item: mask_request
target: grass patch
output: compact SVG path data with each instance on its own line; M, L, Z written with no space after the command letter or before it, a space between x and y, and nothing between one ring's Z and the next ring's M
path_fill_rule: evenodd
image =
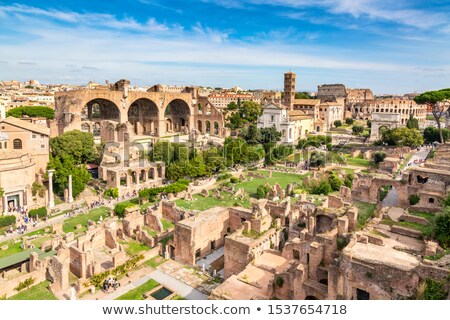
M246 197L242 200L233 198L232 195L228 194L222 193L222 199L218 199L213 197L204 197L199 194L194 194L192 201L181 199L176 200L175 202L178 207L187 209L192 210L198 210L203 211L213 207L221 206L226 207L232 207L236 205L241 206L245 208L250 208L251 204L248 197Z
M145 250L149 250L150 248L149 246L142 244L139 243L135 241L130 241L128 242L121 242L122 245L123 243L126 247L125 249L126 253L130 255L130 256L134 256Z
M147 281L147 282L140 286L132 290L117 298L116 300L145 300L144 294L155 288L160 285L157 281L151 279Z
M409 214L420 217L424 218L430 221L433 219L434 219L435 215L431 213L423 212L414 211L410 211Z
M388 218L381 219L381 223L386 225L393 226L399 226L412 229L419 231L424 235L428 234L429 232L429 226L422 225L417 223L404 221L394 221Z
M163 258L164 257L158 255L148 260L143 263L145 265L156 269L156 268L167 260Z
M46 237L42 237L37 239L33 241L32 240L32 244L37 248L40 248L45 241L46 243L46 241L51 239L53 237L49 236L44 236Z
M266 232L258 232L251 229L250 231L245 231L245 229L242 233L242 235L243 235L249 238L253 239L257 239L265 233Z
M157 236L158 232L154 230L147 226L143 226L142 229L146 231L147 231L148 235L153 237L155 238Z
M21 292L9 298L9 300L57 300L57 299L53 293L51 293L48 289L49 283L48 281L44 281L42 282L29 288L29 289L21 291Z
M24 250L20 247L21 243L21 242L16 244L15 245L13 241L8 241L0 244L0 247L4 245L8 245L8 249L4 251L2 250L0 250L0 258L2 258L18 253L22 252Z
M302 188L303 184L303 181L308 174L301 175L292 173L272 172L272 177L269 179L269 172L264 170L256 171L264 177L255 177L250 181L245 181L234 184L235 189L242 188L245 192L247 194L251 196L256 196L256 191L259 186L266 183L273 185L278 182L280 186L284 190L289 183L294 183L298 185L294 188L296 189ZM199 194L194 194L192 202L182 199L175 200L176 205L179 207L191 210L198 210L203 211L213 207L226 207L241 206L245 208L250 208L251 205L249 196L244 197L242 200L235 198L230 194L221 191L221 198L217 199L213 197L204 197Z
M90 210L87 214L81 214L75 217L70 218L66 220L63 225L63 231L66 233L71 232L75 232L79 233L87 230L87 224L89 220L97 222L102 215L104 219L109 215L110 209L106 207L101 207L94 209ZM77 224L81 224L82 228L78 230L74 230Z
M365 226L367 221L373 217L376 208L376 204L368 203L360 201L353 201L354 205L358 208L358 229L362 229Z
M163 230L165 231L169 229L174 227L174 223L165 219L161 219L161 222L163 226Z
M450 254L450 249L448 249L444 251L435 255L429 256L425 256L424 258L426 259L435 261L440 259L445 256Z
M372 234L386 238L390 238L391 237L383 233L376 229L373 229L369 232Z

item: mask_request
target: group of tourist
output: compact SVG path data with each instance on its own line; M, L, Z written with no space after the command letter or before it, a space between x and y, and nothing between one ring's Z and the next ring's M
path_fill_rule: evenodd
M102 287L103 291L107 292L111 288L113 288L115 291L120 285L120 284L117 280L117 278L110 277L110 278L104 280Z
M20 213L17 217L16 223L17 229L12 226L11 226L7 229L5 231L4 235L7 236L8 234L12 234L16 233L20 235L25 233L28 229L29 224L33 226L31 227L35 227L38 222L38 217L34 218L29 216L29 211L27 207L19 207L14 211Z

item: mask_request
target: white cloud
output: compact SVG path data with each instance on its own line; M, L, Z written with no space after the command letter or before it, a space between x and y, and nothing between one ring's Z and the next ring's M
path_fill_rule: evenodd
M387 86L409 72L418 72L417 63L400 65L383 61L379 58L370 58L361 53L359 58L354 58L358 53L331 48L300 45L288 37L284 39L279 37L280 33L275 31L245 42L230 38L231 31L216 30L199 23L190 27L168 26L151 18L142 23L132 18L119 19L111 15L36 9L32 7L16 6L0 6L0 13L7 13L0 23L2 29L12 28L18 32L32 35L32 40L0 43L0 60L11 62L2 68L2 77L6 79L13 78L25 79L34 78L49 82L58 81L68 81L82 83L93 80L129 78L141 84L159 83L220 85L235 84L239 81L245 81L248 87L274 87L273 82L268 85L264 78L281 82L281 72L289 69L322 70L319 78L300 76L302 84L308 83L310 90L321 81L343 81L356 73L369 85L374 73L386 75L379 81L383 86ZM450 81L448 75L434 81ZM31 66L19 62L32 62L37 64ZM95 23L90 20L96 16ZM109 27L104 27L108 20Z
M313 7L322 8L332 14L346 14L350 15L356 19L362 20L368 18L374 20L379 20L392 22L401 25L405 25L421 29L449 26L449 20L448 15L442 13L410 8L410 2L403 0L306 0L204 0L201 1L217 4L227 8L242 8L253 5L268 5L296 9L296 11L282 14L285 16L300 20L306 13L298 10L309 9Z

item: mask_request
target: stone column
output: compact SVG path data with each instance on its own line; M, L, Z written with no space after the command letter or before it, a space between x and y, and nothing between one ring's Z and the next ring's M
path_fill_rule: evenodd
M53 185L53 180L52 182L53 174L54 170L48 170L48 177L49 189L48 187L49 195L49 201L48 206L49 208L53 208L54 206L54 202Z
M68 203L72 203L74 201L72 193L72 175L69 175L68 178Z

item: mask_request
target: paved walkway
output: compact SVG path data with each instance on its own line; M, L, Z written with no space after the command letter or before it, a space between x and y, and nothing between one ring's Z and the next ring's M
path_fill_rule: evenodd
M185 299L190 300L207 300L208 296L180 281L167 274L164 273L159 270L156 270L149 274L151 278L157 281L169 289L184 297Z
M113 292L102 297L101 300L113 300L134 289L142 285L151 279L152 278L147 275L128 284L124 286L119 287L118 289Z
M207 300L208 296L195 289L172 277L158 270L155 270L149 274L122 287L109 294L108 294L101 298L103 300L113 300L145 283L151 279L155 280L165 287L188 300Z

